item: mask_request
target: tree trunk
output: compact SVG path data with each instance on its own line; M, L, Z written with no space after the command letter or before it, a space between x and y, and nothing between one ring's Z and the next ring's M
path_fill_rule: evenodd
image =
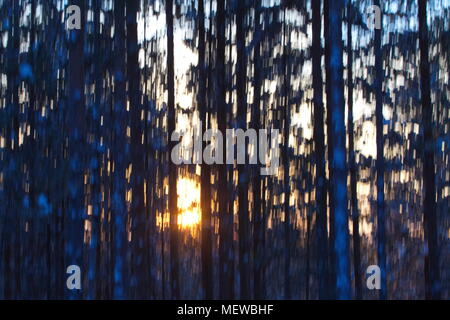
M2 253L4 260L4 273L9 276L4 281L4 299L17 299L20 291L20 254L19 241L20 211L17 204L21 202L21 192L20 187L21 177L21 173L19 169L22 165L18 155L19 147L18 143L19 131L19 115L20 111L19 98L19 63L20 35L20 3L13 1L9 4L10 24L8 32L8 42L6 50L6 63L7 84L5 102L5 112L8 118L6 125L6 155L2 160L2 177L4 172L6 183L5 182L6 208L5 217L3 222L6 227L2 227Z
M170 267L172 298L179 299L180 295L178 267L178 218L177 195L177 166L171 161L169 161L169 201L170 223ZM169 144L169 152L175 147L176 143L170 139L171 134L175 131L176 127L175 99L174 80L174 44L173 7L173 0L166 0L166 9L167 39L167 69L168 105L168 122Z
M113 295L114 299L124 299L127 294L127 288L126 284L127 276L127 265L126 256L128 243L126 229L127 216L125 175L127 155L126 130L127 125L126 120L126 102L125 63L126 59L125 52L125 5L123 1L119 0L114 0L114 53L115 57L114 62L114 96L113 111L111 116L114 129L112 135L112 154L114 158L114 171L112 181L112 203L111 203L113 231L112 237L113 245L113 263L114 267L113 274Z
M317 229L317 238L319 285L319 299L324 299L328 298L327 285L328 263L328 246L326 188L325 158L324 129L323 81L322 76L321 59L322 55L321 38L321 7L320 9L321 0L312 1L312 29L313 33L312 46L312 57L314 101L314 130L313 135L315 147L316 181L315 180L316 190L316 209L317 215L316 219Z
M284 225L285 239L284 258L285 262L284 279L285 284L284 287L284 299L291 299L290 269L291 251L290 231L291 227L290 222L290 195L291 191L290 184L290 150L289 146L290 124L290 119L291 115L290 108L290 92L291 86L290 81L291 69L290 58L291 50L290 29L287 25L286 14L286 8L284 8L284 17L283 21L284 25L284 32L283 39L284 43L283 62L283 69L285 73L283 87L284 85L284 137L283 156L284 178Z
M101 3L97 0L92 3L94 36L92 41L93 45L89 53L91 63L88 68L92 68L92 75L91 84L93 83L95 87L95 91L93 99L88 107L88 130L92 131L95 138L90 144L89 153L89 176L91 181L91 188L87 201L92 207L91 215L88 216L91 226L88 249L88 259L86 268L88 271L88 280L87 278L88 289L85 297L90 300L94 299L96 295L97 285L96 278L102 276L98 274L98 253L100 234L99 214L101 209L101 181L100 170L98 165L100 158L97 146L97 142L101 136L99 119L102 89L102 75L100 57L101 48L100 19L100 13Z
M332 179L333 189L332 197L335 211L334 212L335 243L334 247L336 264L336 298L341 299L349 299L351 290L349 268L349 243L348 220L347 197L347 181L346 150L345 145L346 141L346 137L344 117L344 102L343 69L342 23L343 0L334 0L329 2L329 13L328 17L329 21L330 63L330 85L331 103L329 111L331 112L332 134L331 138L333 146L333 151L331 155L332 171L330 175Z
M137 35L137 14L139 7L140 0L130 0L126 2L126 21L127 68L128 94L131 118L131 143L130 147L132 168L131 173L132 199L131 208L132 234L132 248L133 262L132 266L137 280L137 289L133 290L135 298L142 299L147 297L149 285L150 285L149 268L145 263L149 251L146 247L146 210L144 201L145 197L144 192L145 153L144 146L142 142L142 110L140 92L140 84L141 80L140 76L138 60L138 53L139 49Z
M85 208L84 203L84 171L86 143L85 128L85 120L86 115L85 110L84 83L84 35L85 13L84 1L78 0L73 3L81 8L81 30L70 30L69 49L69 57L67 73L67 91L68 97L65 124L68 129L68 142L69 182L67 209L65 216L64 227L65 231L65 250L64 267L66 268L70 265L76 265L83 268L83 249ZM66 297L72 299L77 299L81 298L81 290L66 290Z
M220 299L233 299L234 295L234 286L233 271L234 267L233 254L233 213L228 211L228 193L224 190L228 190L227 171L227 164L220 164L218 167L218 191L219 213L219 259ZM226 41L225 32L225 0L217 0L216 26L217 38L216 61L216 73L219 75L225 75L225 45ZM225 80L223 76L218 76L216 79L217 108L218 130L222 133L226 133L228 111L227 113ZM224 145L223 154L226 154L225 143Z
M383 94L382 89L383 73L382 66L383 60L381 46L381 39L382 29L375 29L375 85L376 107L375 113L376 115L376 133L377 155L376 161L377 181L377 248L378 262L381 272L381 284L380 299L386 299L386 259L385 242L386 232L384 194L384 148L383 125L383 112L382 114L383 103L382 98ZM374 5L380 7L380 0L375 0Z
M327 125L327 140L328 172L328 179L327 183L329 212L328 216L329 232L329 242L328 246L329 250L329 272L328 276L329 290L329 298L332 299L336 297L336 290L335 286L336 282L336 270L335 253L334 249L335 243L334 210L335 209L333 195L334 190L333 179L333 172L332 168L333 164L331 160L333 152L332 127L332 119L331 104L332 104L330 87L331 83L330 64L330 54L331 52L329 35L330 33L330 25L328 17L329 16L330 0L324 0L324 26L325 48L326 81L326 93L327 115L326 123Z
M250 271L249 267L250 259L249 227L248 210L248 196L249 180L250 176L247 164L238 164L238 194L239 204L238 208L239 226L239 261L240 283L240 299L250 299ZM236 17L236 34L237 58L236 67L237 107L237 128L246 131L247 127L247 118L246 67L245 38L246 31L245 28L245 18L246 10L245 1L238 1L238 5ZM247 161L247 155L248 149L245 143L245 160Z
M353 109L353 60L352 37L352 14L351 10L352 6L352 2L350 0L347 7L347 39L348 43L347 48L347 68L348 76L347 80L348 117L347 121L348 129L349 151L350 188L351 196L351 211L353 231L353 265L355 277L355 296L358 300L362 299L362 288L360 268L360 245L359 222L359 217L357 193L357 170L355 161L354 138Z
M419 10L418 8L419 30L421 93L422 105L422 118L424 137L424 148L422 156L423 165L424 193L424 222L425 240L427 241L428 251L425 257L425 295L426 299L441 299L438 238L436 206L436 195L434 153L435 144L436 144L433 132L433 107L431 103L430 72L429 62L427 14L427 0L418 0Z
M262 178L260 174L260 165L256 165L253 174L252 188L253 202L253 220L254 224L253 241L253 247L254 263L253 267L254 295L254 299L265 299L264 288L265 286L263 278L263 237L264 231L261 202L261 182ZM261 43L264 43L263 33L261 25L260 16L262 13L260 1L254 1L255 5L255 24L254 39L255 43L254 52L254 94L252 118L253 127L258 133L261 126L261 116L260 112L261 94L262 75ZM259 143L259 135L257 139Z
M202 260L202 280L204 299L213 299L213 281L212 245L211 204L210 166L202 161L201 168L201 201L202 219L202 236L201 240ZM206 82L205 53L205 23L204 0L199 0L198 5L198 33L199 71L198 94L197 99L200 112L200 119L203 130L199 133L202 137L207 128ZM202 141L202 150L204 150L206 143Z

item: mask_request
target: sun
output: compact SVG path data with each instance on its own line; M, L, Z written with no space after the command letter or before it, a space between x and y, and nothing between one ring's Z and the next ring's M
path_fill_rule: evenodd
M184 228L194 227L199 224L201 220L200 203L200 187L199 183L194 180L187 178L180 178L177 182L178 206L179 213L178 218L178 225Z

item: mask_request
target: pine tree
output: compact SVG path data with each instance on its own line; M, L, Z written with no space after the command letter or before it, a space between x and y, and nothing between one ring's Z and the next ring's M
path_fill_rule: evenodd
M318 265L318 271L321 276L319 278L319 298L324 299L328 297L327 288L327 277L322 275L328 275L328 244L326 194L325 153L324 114L322 72L321 61L322 56L321 35L321 26L322 22L320 9L321 1L312 1L312 33L313 31L312 48L313 87L314 93L314 133L316 176L315 184L316 188L317 235Z
M202 280L205 299L213 299L213 287L212 270L213 266L212 259L212 242L211 207L211 179L210 166L202 161L201 170L201 192L200 197L202 216L202 276ZM207 128L206 84L205 48L205 21L204 0L199 0L198 5L198 29L199 75L197 100L200 111L200 120L202 125L203 131L199 133L202 137ZM202 151L207 143L203 142Z
M329 66L330 82L330 105L329 112L331 112L332 136L333 151L330 159L332 172L330 173L331 181L333 188L332 197L334 205L334 219L335 241L334 245L336 276L336 297L339 299L349 299L351 290L349 268L349 241L348 220L347 197L347 174L345 142L346 138L344 115L343 60L342 33L341 25L342 25L343 0L334 0L329 2L329 7L328 18L329 22L330 62Z
M171 291L173 299L180 299L178 255L178 220L177 189L177 167L171 160L169 163L169 202L170 224L170 261ZM173 12L173 0L166 0L165 7L166 13L167 35L167 77L168 99L168 122L169 144L169 150L173 150L175 142L171 141L170 136L176 129L175 96L174 71L174 35Z
M423 202L425 239L427 240L428 251L425 258L425 297L428 299L440 299L441 294L440 283L439 255L438 246L437 218L436 213L436 186L435 177L436 177L434 153L435 140L433 130L433 108L431 101L429 54L428 45L429 47L427 19L427 0L418 0L419 37L420 57L420 83L422 106L422 118L424 137L424 149L422 154L423 168L424 198Z

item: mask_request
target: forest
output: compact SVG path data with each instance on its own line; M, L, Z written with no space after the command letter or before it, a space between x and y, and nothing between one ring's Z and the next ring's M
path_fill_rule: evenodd
M450 0L0 0L0 299L283 299L287 300L348 299L450 299ZM237 132L259 132L241 137L229 151L224 134L231 129ZM379 270L377 287L369 286L369 270ZM230 161L213 161L231 150L238 155ZM175 150L191 161L174 161L171 153ZM70 287L71 272L79 274L79 284Z

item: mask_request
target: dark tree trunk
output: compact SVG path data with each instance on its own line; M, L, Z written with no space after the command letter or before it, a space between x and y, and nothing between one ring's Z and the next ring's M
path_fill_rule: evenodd
M291 86L290 82L291 68L290 58L291 48L290 29L286 20L286 8L284 8L284 32L283 39L284 43L283 62L283 69L285 73L283 87L284 85L284 126L283 130L284 136L283 156L284 182L284 228L285 236L284 255L285 264L284 277L284 299L291 299L290 267L291 261L291 246L290 231L291 227L290 220L290 195L291 191L290 182L290 150L289 146L290 124L290 119L291 115L290 108L290 92Z
M331 51L329 35L330 33L330 24L328 19L331 0L324 0L324 26L325 48L326 83L326 94L327 116L326 120L327 128L327 139L328 173L328 180L327 184L329 213L328 217L329 221L329 242L328 246L329 250L329 272L328 276L329 290L329 298L332 299L336 297L336 280L335 253L334 249L335 241L334 213L335 209L333 195L334 190L333 179L332 159L333 149L332 130L331 91L330 87L331 83L330 64L330 55Z
M19 69L20 29L20 4L16 1L11 1L8 12L10 16L10 24L8 32L8 38L6 64L7 84L5 101L8 120L6 124L6 147L8 151L6 157L2 157L2 172L5 167L5 180L6 210L3 223L6 227L2 228L2 253L4 260L4 273L9 276L4 280L4 299L17 299L20 291L20 245L18 229L20 226L20 210L18 210L18 204L22 195L20 189L21 175L18 169L22 166L19 157L19 148L18 144L19 138L19 96L18 91L20 82L18 73Z
M331 155L332 170L330 175L332 179L333 189L332 197L334 205L334 215L335 243L334 247L336 264L336 298L341 299L349 299L351 291L349 265L349 243L348 220L347 197L347 179L346 150L345 146L346 140L344 109L343 62L342 31L342 27L343 0L334 0L329 2L329 12L328 16L329 22L330 66L330 86L331 102L329 111L331 112L332 134L331 138L333 146L333 151Z
M263 244L263 237L264 231L261 203L261 184L260 166L256 165L253 174L252 190L253 200L253 219L254 223L253 242L254 267L253 271L254 291L254 299L264 299L265 297L263 270L263 253L264 249ZM254 94L252 118L253 127L258 133L261 126L261 113L260 109L261 97L262 72L261 49L261 43L263 43L263 33L261 25L260 16L262 13L260 1L254 1L255 7L255 24L254 39L255 43L254 52Z
M433 132L433 107L431 103L430 73L429 58L429 48L427 17L427 0L418 0L419 10L418 9L419 29L420 65L422 112L422 118L424 137L424 148L422 156L423 166L424 192L424 225L425 237L428 247L428 252L425 258L425 295L426 299L441 299L438 239L436 205L436 196L434 150L436 144Z
M89 195L87 202L92 208L91 213L88 217L91 224L91 229L89 238L88 253L87 255L88 259L86 268L88 273L87 280L88 289L85 294L85 298L90 299L98 298L98 283L96 279L101 277L99 265L100 253L100 238L101 232L100 227L101 195L101 188L102 184L101 177L101 170L99 164L101 161L101 153L99 153L97 141L101 138L100 114L103 112L101 99L103 90L102 85L103 76L101 59L104 58L101 53L102 51L102 36L100 32L100 26L101 4L100 0L96 0L92 2L93 14L93 27L94 33L92 41L92 48L89 53L90 63L88 68L92 69L91 82L95 87L95 92L89 106L87 106L89 120L88 125L95 138L93 141L89 141L90 145L89 152L89 173L91 184Z
M239 203L238 207L239 229L239 262L240 284L240 299L250 299L250 271L249 267L250 259L249 226L248 211L248 196L249 180L250 176L247 164L238 164L238 195ZM236 17L236 35L237 57L236 67L237 107L237 128L242 129L244 132L247 128L247 116L246 69L245 36L246 32L245 27L245 20L246 8L245 1L238 1L238 5ZM245 159L247 159L247 153L248 149L245 145Z
M201 193L200 198L202 214L202 236L201 240L202 260L202 280L204 295L204 299L213 299L213 277L212 248L211 202L210 166L202 161L201 170ZM202 137L207 128L206 82L205 53L205 23L204 0L199 0L198 5L198 41L199 63L199 71L198 94L197 99L200 112L200 119L203 130L199 133ZM203 142L203 150L207 143Z
M233 215L228 209L228 185L227 174L228 172L226 163L218 165L218 191L219 213L219 259L220 299L233 299L234 295L234 286L233 271L234 267L233 252ZM216 75L225 75L225 45L226 41L225 32L225 0L217 0L217 11L216 26L217 38L216 61ZM228 112L227 113L225 80L223 76L218 76L216 79L217 108L218 130L223 133L226 133ZM223 155L226 155L224 143Z
M311 267L311 263L310 259L311 255L311 223L311 215L308 211L306 218L306 252L305 283L305 299L308 300L310 299L310 283Z
M349 155L350 184L351 200L351 212L353 231L353 265L355 277L355 298L359 300L362 298L362 288L360 268L360 245L359 222L359 217L357 193L357 170L355 161L354 138L353 109L353 60L352 37L352 11L351 13L352 4L349 0L347 8L347 39L348 43L347 48L347 63L348 81L347 86L348 90L347 94L348 104L348 119L347 123L348 127Z
M385 240L386 234L384 190L384 173L385 169L384 160L384 148L383 125L383 115L382 111L383 107L383 103L382 98L383 94L382 89L383 75L383 71L382 67L383 61L381 46L381 41L382 29L376 29L375 32L375 85L376 107L375 113L376 117L376 133L377 155L376 161L377 181L377 246L378 262L381 272L381 284L380 299L387 299L386 284L386 257ZM375 0L374 5L380 7L380 0Z
M36 90L37 85L36 80L37 76L36 71L36 56L35 52L36 44L36 34L35 13L37 2L36 0L31 0L30 25L30 45L28 55L28 61L34 73L34 79L29 80L28 87L29 100L27 120L30 126L30 132L32 133L26 141L26 152L25 156L28 160L29 172L29 198L30 204L29 209L31 215L36 209L36 197L38 185L37 183L37 166L38 162L36 158L38 154L37 144L34 135L36 128ZM34 269L28 264L35 262L35 257L30 256L25 259L24 265L26 277L25 281L30 288L34 288L38 285L33 274ZM37 241L34 231L26 232L25 237L26 241L25 252L32 252L33 246ZM36 297L34 294L33 289L24 293L28 294L23 298L28 299ZM29 223L34 227L39 222L34 216Z
M142 299L147 297L150 282L148 265L145 264L149 250L145 246L147 242L145 237L146 233L146 210L144 201L145 197L144 192L145 152L142 137L143 133L142 128L142 110L140 92L140 84L141 80L140 76L138 60L138 53L139 49L137 35L137 14L139 7L140 0L130 0L126 2L126 25L127 67L128 95L130 107L131 121L131 134L130 145L132 169L131 174L132 197L131 210L132 232L132 247L133 263L132 267L137 279L136 285L138 289L134 290L135 298Z
M178 228L177 183L177 166L171 161L169 161L169 202L170 224L170 270L171 280L172 298L179 299L180 295L178 267ZM166 0L166 9L167 39L167 76L168 98L168 123L169 145L169 152L175 147L176 142L171 141L170 136L176 130L175 116L176 118L175 107L174 66L174 40L173 11L173 0Z
M125 6L123 1L119 0L115 0L114 5L114 53L115 57L114 62L114 98L112 116L113 129L112 138L112 152L114 159L114 171L112 181L112 203L111 203L113 227L112 241L113 243L112 258L114 267L112 276L113 280L113 297L116 299L122 299L126 297L127 293L126 278L127 280L127 263L126 256L128 240L126 231L127 213L127 207L125 201L126 194L125 175L127 156L126 129L127 125L126 120L126 88L125 75L126 71L125 40Z
M312 46L312 56L314 103L314 132L316 175L316 210L317 238L319 285L319 299L324 299L328 298L327 280L328 268L328 243L327 220L327 204L325 162L324 116L323 93L323 87L321 61L322 54L321 39L321 26L322 22L321 15L320 0L312 1L312 29L313 33Z
M83 268L83 250L84 228L83 224L85 216L84 195L84 171L86 143L85 128L85 119L86 121L84 90L84 45L85 1L79 0L73 3L81 8L81 30L70 30L69 47L69 59L67 68L67 109L65 123L68 133L69 140L68 149L69 182L67 209L65 215L64 223L65 235L65 250L64 267L66 268L70 265L76 265ZM66 297L73 299L81 298L81 290L66 290Z

